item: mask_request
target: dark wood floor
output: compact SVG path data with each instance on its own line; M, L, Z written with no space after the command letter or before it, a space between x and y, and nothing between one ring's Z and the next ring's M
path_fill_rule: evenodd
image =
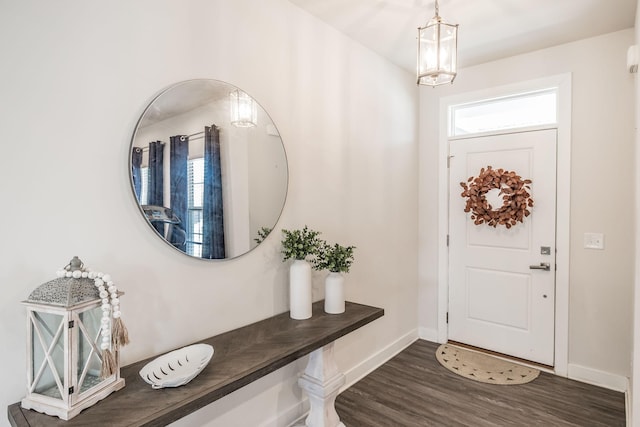
M547 427L576 426L597 426L616 427L625 425L625 399L623 394L544 373L531 383L520 385L501 386L481 383L462 378L448 371L437 362L435 355L438 344L419 340L391 360L339 395L336 401L336 407L341 419L347 427L478 426L543 426Z

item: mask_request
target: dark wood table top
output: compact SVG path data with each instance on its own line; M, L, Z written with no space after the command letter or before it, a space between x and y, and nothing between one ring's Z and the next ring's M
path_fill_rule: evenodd
M214 346L214 355L207 367L189 383L180 387L155 390L140 378L138 373L143 366L156 357L140 361L122 368L121 373L126 382L125 388L112 394L68 421L21 408L19 403L8 406L8 418L13 426L51 427L60 426L68 427L105 425L114 426L164 426L185 416L230 393L363 326L384 315L383 309L350 302L346 303L346 312L339 315L326 314L323 310L323 300L313 304L313 316L306 320L292 320L288 312L200 341Z

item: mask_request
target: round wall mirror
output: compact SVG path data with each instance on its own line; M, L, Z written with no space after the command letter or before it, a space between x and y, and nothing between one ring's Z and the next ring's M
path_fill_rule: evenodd
M218 80L201 79L181 82L170 87L158 95L145 110L138 122L132 138L129 163L132 189L140 210L151 230L178 251L196 258L217 260L234 258L250 251L263 241L277 223L285 202L288 184L288 170L285 150L277 128L265 110L250 96L235 86Z

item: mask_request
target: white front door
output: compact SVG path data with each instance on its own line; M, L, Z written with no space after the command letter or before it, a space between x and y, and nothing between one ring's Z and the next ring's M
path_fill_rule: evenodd
M554 342L556 223L556 152L557 130L551 129L454 140L450 141L449 248L449 290L448 339L550 366L554 366ZM470 213L464 212L466 201L460 184L480 174L481 169L489 167L515 172L524 179L530 179L531 197L534 203L530 215L510 228L500 225L475 224ZM497 196L498 190L491 190L485 195L496 211L503 202Z

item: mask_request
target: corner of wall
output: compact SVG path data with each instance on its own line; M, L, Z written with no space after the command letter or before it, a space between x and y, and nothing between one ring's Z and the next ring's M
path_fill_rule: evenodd
M634 283L633 336L632 335L633 345L632 344L631 370L632 374L626 395L627 420L627 424L631 426L636 425L640 425L640 420L636 420L634 425L633 413L640 413L640 393L634 394L635 386L640 387L640 259L638 255L638 251L640 247L640 229L638 226L638 220L640 213L640 151L638 148L640 145L640 134L638 131L640 124L640 87L636 76L635 81L635 185L635 216L636 220L635 229L635 260ZM637 0L636 5L635 32L635 44L640 45L640 0Z
M438 330L433 328L420 327L419 330L419 338L428 341L436 343L440 342L439 337Z

